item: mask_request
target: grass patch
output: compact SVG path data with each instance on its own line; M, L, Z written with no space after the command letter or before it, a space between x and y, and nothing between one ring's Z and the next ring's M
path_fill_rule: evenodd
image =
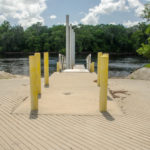
M143 67L150 68L150 64L147 64Z

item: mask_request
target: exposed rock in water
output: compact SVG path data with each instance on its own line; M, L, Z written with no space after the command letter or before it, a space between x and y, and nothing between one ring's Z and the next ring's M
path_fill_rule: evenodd
M127 78L131 79L144 80L150 80L150 68L142 67L144 68L141 68L137 70L130 74Z

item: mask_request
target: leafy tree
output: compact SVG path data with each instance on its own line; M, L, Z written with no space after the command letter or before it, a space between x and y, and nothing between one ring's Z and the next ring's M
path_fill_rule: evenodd
M148 23L150 20L150 3L146 4L145 3L145 8L143 12L142 17L146 19Z
M149 24L145 32L148 37L146 43L142 43L141 46L137 51L139 54L144 56L145 57L150 58L150 26ZM143 17L147 19L147 23L148 22L150 21L150 4L146 4L145 7L145 9L143 13Z
M65 48L65 26L63 25L59 25L57 26L53 26L51 30L51 35L49 39L50 43L50 49L51 51L55 51L55 52L59 53L60 50L64 48Z
M140 24L130 28L127 28L122 25L108 25L102 24L94 26L92 25L84 25L80 24L77 26L73 26L76 34L76 53L96 53L99 51L114 53L135 53L137 49L141 46L141 42L147 44L149 40L146 40L149 36L146 31L148 25L144 23ZM11 26L9 22L5 21L0 25L0 53L4 52L41 52L46 51L65 54L65 26L63 25L59 25L50 27L44 26L40 23L36 23L24 30L22 26Z

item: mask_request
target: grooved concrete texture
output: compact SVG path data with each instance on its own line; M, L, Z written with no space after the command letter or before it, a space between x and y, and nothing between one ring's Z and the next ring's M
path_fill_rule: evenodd
M69 150L106 150L149 150L150 148L150 90L150 81L122 79L109 79L109 90L117 91L118 90L124 90L128 91L126 95L121 93L118 94L119 98L113 99L110 94L108 98L112 103L116 103L121 110L121 115L114 114L111 112L100 114L102 113L91 115L90 114L84 115L80 115L76 114L72 115L66 114L50 114L33 116L29 114L17 114L13 113L20 105L28 99L29 95L29 78L0 80L0 150ZM65 84L66 88L72 80L68 78L68 83ZM78 83L74 84L76 85L71 85L77 88ZM52 87L55 86L50 83Z

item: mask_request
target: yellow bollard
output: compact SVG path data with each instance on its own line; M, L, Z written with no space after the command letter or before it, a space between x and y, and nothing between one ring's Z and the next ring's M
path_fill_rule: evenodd
M41 93L41 57L40 53L35 53L36 65L36 71L37 85L37 89L39 96Z
M48 52L44 52L44 84L45 86L49 86L49 53Z
M107 56L108 58L109 61L109 54L107 53L103 53L103 56Z
M60 72L60 62L57 62L57 72Z
M100 63L100 59L102 55L102 52L98 52L98 56L97 60L98 58L97 63L97 85L100 86L100 70L101 64Z
M39 110L38 109L38 99L37 95L36 82L36 67L35 56L29 56L29 64L30 78L30 86L31 100L31 111Z
M101 85L100 90L100 103L99 101L100 107L99 105L100 109L100 112L104 112L107 111L107 94L108 78L108 67L109 59L108 54L106 55L101 56L101 62L100 60L101 65L100 76L100 87Z
M94 63L93 61L90 65L90 72L94 72Z

